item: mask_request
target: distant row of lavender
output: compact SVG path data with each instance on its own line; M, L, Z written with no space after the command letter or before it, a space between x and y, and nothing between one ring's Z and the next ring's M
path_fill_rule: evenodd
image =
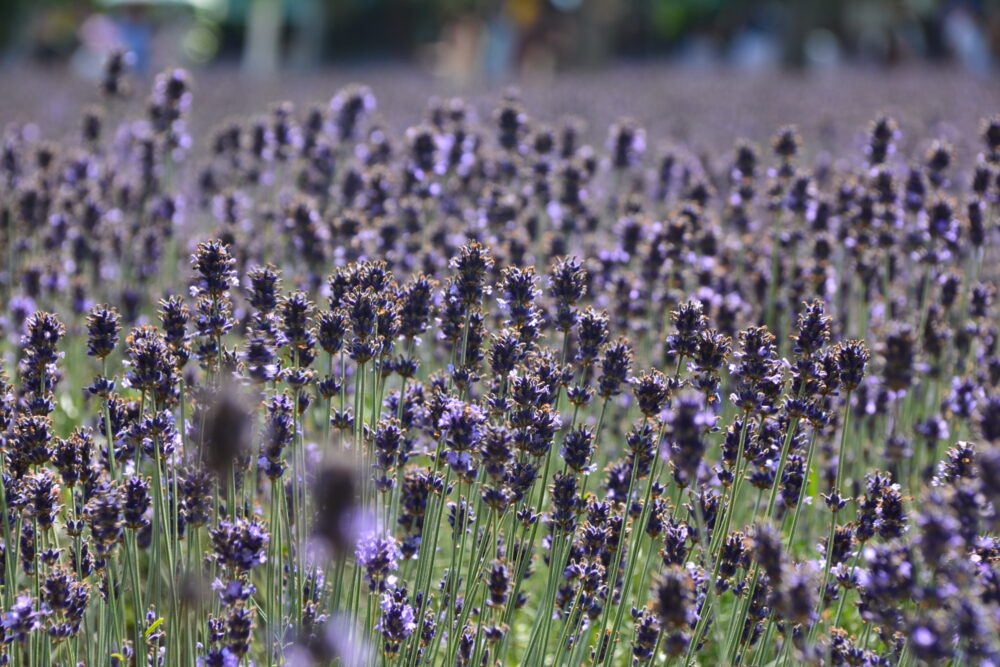
M130 103L126 55L115 54L106 67L101 104L81 111L81 132L58 145L37 139L31 127L7 127L0 150L4 375L0 376L1 665L574 665L673 664L1000 665L1000 358L995 300L1000 187L1000 117L967 129L976 160L959 165L949 143L926 136L926 155L899 155L900 126L885 115L873 121L863 155L848 150L810 165L793 127L779 128L767 151L743 141L727 156L654 149L642 128L626 118L610 127L606 146L588 146L579 118L546 126L509 94L483 119L459 99L431 100L420 123L398 138L378 123L375 97L363 85L344 88L327 104L301 110L284 101L264 115L227 122L201 147L187 134L193 97L188 74L177 69L160 75L139 116Z

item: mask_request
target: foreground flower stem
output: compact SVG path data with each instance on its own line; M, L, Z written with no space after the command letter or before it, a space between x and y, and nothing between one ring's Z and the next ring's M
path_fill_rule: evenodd
M733 505L738 497L743 477L743 460L748 426L750 421L748 413L744 411L737 455L734 463L735 469L733 482L729 489L721 510L724 514L722 529L715 532L720 536L717 543L716 535L713 534L709 550L713 554L718 554L718 546L728 533L731 520L735 510ZM710 603L706 601L702 608L683 664L686 666L691 664L695 656L699 639L705 631L708 622L713 610ZM718 575L721 559L715 558L709 585L713 587Z
M798 427L799 417L790 420L781 450L779 461L772 487L769 496L768 504L764 515L765 519L772 519L777 496L782 483L782 476L789 451L789 447ZM764 653L760 658L766 657L766 653L769 649L769 643L775 620L775 610L772 609L768 616L762 641L758 642L758 650Z
M826 593L833 556L833 548L836 526L837 510L833 507L831 519L831 525L827 541L826 556L817 605L814 615L816 620L809 634L810 642L814 642L818 629L821 624L820 617L825 604ZM846 444L851 408L850 401L852 392L848 391L845 398L845 410L838 453L838 462L835 486L832 493L839 494L842 484L844 461L846 457Z
M655 442L654 456L643 495L643 507L638 521L633 523L632 532L635 536L635 553L630 555L622 588L622 598L619 603L611 633L608 650L604 659L604 665L610 665L615 651L617 638L624 616L626 605L630 603L626 600L638 556L638 548L641 543L652 502L651 493L652 485L658 476L658 464L661 459L659 450L666 424L662 423L658 431ZM698 511L700 511L700 503L696 503Z
M818 433L818 429L813 427L807 450L807 457L805 463L802 487L799 492L785 546L790 549L795 542L795 537L802 506L804 503L806 491L809 484L811 474L812 464Z
M610 643L605 638L611 605L614 595L614 589L617 576L628 535L627 528L628 509L630 504L638 467L637 463L633 462L627 493L623 505L623 518L618 541L611 562L613 566L607 573L607 581L609 582L608 601L601 613L601 621L597 638L598 647L596 660L603 663L605 655L602 651L608 652L614 650Z

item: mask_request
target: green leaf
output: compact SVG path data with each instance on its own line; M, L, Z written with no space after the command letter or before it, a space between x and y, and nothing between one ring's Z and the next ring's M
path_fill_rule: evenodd
M157 619L145 630L144 634L144 638L148 640L152 633L165 621L163 617Z

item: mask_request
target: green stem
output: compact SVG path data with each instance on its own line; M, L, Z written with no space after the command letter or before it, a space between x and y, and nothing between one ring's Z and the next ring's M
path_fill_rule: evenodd
M833 545L837 523L836 518L836 511L834 510L831 517L831 524L827 543L824 569L815 614L816 620L810 631L810 641L814 640L821 624L820 615L823 609L825 597L833 556ZM838 462L835 486L833 492L840 493L844 464L846 457L846 439L849 425L851 392L847 391L845 402L845 414L838 454Z

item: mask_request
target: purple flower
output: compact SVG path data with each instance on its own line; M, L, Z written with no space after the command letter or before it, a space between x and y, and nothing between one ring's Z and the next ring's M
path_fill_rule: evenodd
M218 592L220 602L225 606L232 606L238 603L247 601L256 591L256 587L251 583L238 580L231 580L225 583L221 580L217 578L212 583L212 589Z
M233 287L239 285L235 270L236 260L231 255L228 245L219 240L214 239L198 245L196 252L190 257L197 276L192 292L195 297L205 295L218 299L227 293Z
M270 537L265 530L263 524L257 519L237 518L235 522L221 521L218 526L210 531L211 537L217 560L220 564L242 571L248 571L266 562L267 558L266 552Z
M371 591L376 592L383 590L387 583L391 584L390 573L398 570L398 562L402 554L398 541L388 532L384 536L371 532L358 540L355 551L358 566L365 568L365 576Z
M15 641L24 642L29 634L35 630L41 628L42 620L48 613L47 611L34 609L34 599L28 594L22 594L17 597L16 601L10 610L3 613L0 623L4 631L3 643L10 643Z
M88 332L88 355L103 359L112 353L117 343L120 326L120 319L116 310L105 306L98 306L91 310L87 320Z
M392 658L398 654L400 643L412 634L416 628L415 612L412 606L408 603L405 589L393 589L382 593L380 605L381 614L375 629L381 632L385 641L386 655Z
M478 405L466 403L457 399L450 399L438 420L438 426L441 430L450 449L456 452L465 452L479 447L484 435L484 426L487 420L487 415Z

